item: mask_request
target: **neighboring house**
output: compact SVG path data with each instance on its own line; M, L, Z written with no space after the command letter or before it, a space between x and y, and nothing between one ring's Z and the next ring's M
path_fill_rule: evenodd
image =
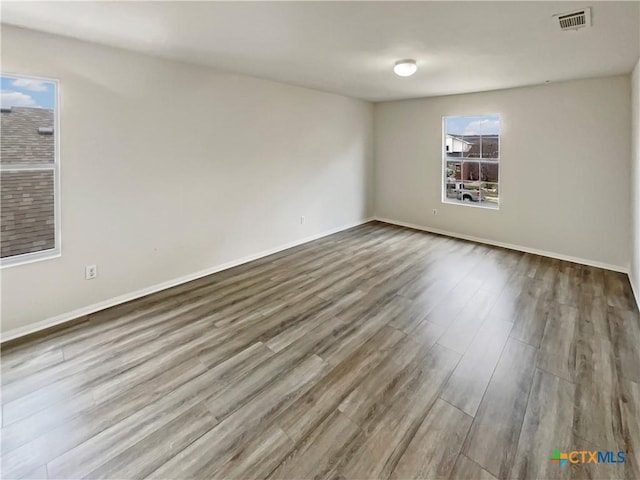
M482 158L498 158L499 140L499 135L492 135L472 136L468 135L463 137L466 140L473 144L468 153L469 158L480 158L480 150L482 147Z
M52 170L17 170L8 171L4 170L0 177L0 208L1 254L2 258L55 248L54 201L54 178ZM55 160L55 151L53 130L54 124L54 110L38 108L14 107L6 110L3 106L1 113L0 148L0 161L4 167L25 167L46 164L53 164Z
M462 157L464 153L468 152L472 147L472 143L466 140L462 136L458 136L447 134L446 143L446 148L447 156L458 157Z
M499 167L498 163L486 162L480 162L480 166L475 160L471 159L471 161L457 162L449 162L447 173L447 178L449 182L458 181L470 182L479 181L497 183L499 179Z
M482 147L482 157L487 158L497 158L499 149L499 135L495 134L487 135L457 135L447 134L446 145L447 157L480 158L480 150Z

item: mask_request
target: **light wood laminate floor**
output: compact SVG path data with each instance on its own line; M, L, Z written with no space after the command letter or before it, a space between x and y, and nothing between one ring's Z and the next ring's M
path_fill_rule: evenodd
M640 323L628 281L623 274L372 222L91 316L69 328L2 350L2 478L256 478L386 478L501 479L640 478ZM549 460L553 450L624 450L626 463L559 466Z

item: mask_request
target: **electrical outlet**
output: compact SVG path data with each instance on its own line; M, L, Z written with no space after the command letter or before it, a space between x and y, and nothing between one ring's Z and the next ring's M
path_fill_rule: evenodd
M85 278L86 280L95 279L97 276L97 266L95 265L85 266Z
M435 216L437 216L438 212L437 209L433 209L432 214Z
M305 224L305 216L301 216L300 218L300 222L301 224Z

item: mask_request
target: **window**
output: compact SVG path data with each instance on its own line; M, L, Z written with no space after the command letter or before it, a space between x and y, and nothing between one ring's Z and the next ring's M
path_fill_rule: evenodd
M1 94L0 181L0 265L6 266L58 256L60 252L60 240L59 227L60 223L58 185L59 179L57 101L58 85L56 81L4 74L0 78L2 87Z
M443 175L442 202L447 203L470 205L499 209L500 121L500 116L496 114L489 114L476 116L452 116L443 118Z

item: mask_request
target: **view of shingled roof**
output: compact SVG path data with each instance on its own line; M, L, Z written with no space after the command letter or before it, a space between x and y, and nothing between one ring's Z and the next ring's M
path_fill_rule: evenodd
M49 109L21 107L12 107L10 112L2 111L1 116L1 128L2 138L0 142L0 155L2 164L49 163L54 163L54 135L39 134L38 129L42 127L54 127L54 111Z
M0 232L0 253L2 258L55 248L54 201L54 175L52 170L22 170L20 171L3 171L0 177ZM55 135L38 132L42 128L54 128L54 111L49 109L21 107L12 107L10 111L3 109L1 113L0 148L0 162L6 166L27 166L37 164L53 164L55 160Z

